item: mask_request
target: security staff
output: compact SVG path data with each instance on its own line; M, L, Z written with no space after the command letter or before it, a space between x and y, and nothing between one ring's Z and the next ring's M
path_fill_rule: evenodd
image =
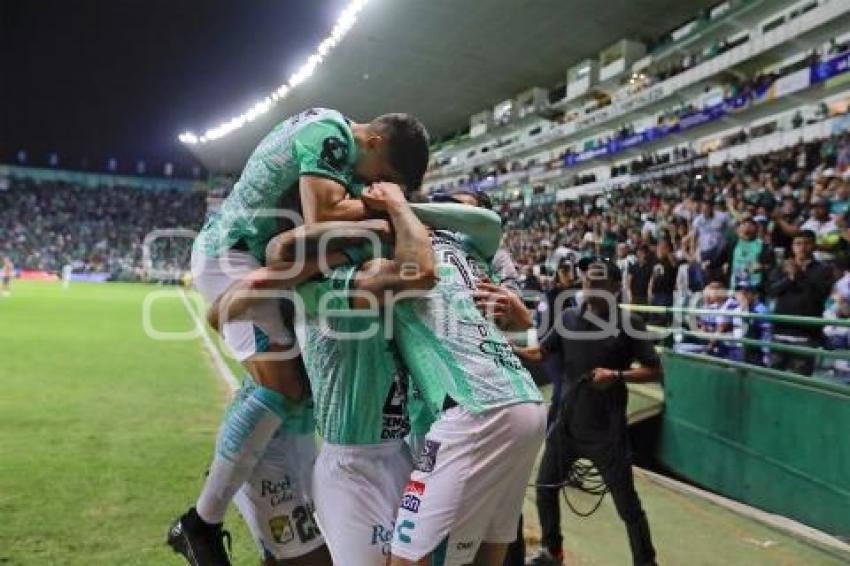
M563 392L557 418L550 428L537 478L537 507L543 534L543 550L530 564L545 566L563 564L563 556L559 501L559 492L573 463L580 458L588 459L594 464L610 492L619 515L625 523L634 565L655 565L655 551L652 544L647 519L634 486L627 430L626 407L628 395L625 382L649 382L662 378L661 364L644 323L638 316L620 310L617 305L622 276L613 261L592 256L579 262L583 291L580 305L564 310L559 323L542 338L539 347L521 350L520 354L536 362L552 355L560 356L562 363Z

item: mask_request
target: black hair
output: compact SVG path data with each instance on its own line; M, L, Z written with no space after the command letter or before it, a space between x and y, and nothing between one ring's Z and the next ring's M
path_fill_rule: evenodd
M402 181L408 191L413 191L418 189L428 165L429 153L429 138L427 130L419 120L410 114L400 113L392 113L379 116L372 121L371 127L385 136L387 143L387 152L390 165L401 175Z
M812 241L816 241L816 233L811 230L803 230L799 232L793 237L798 238L804 238L808 239Z
M609 259L597 256L590 256L581 259L577 265L578 269L584 273L588 273L588 270L593 266L601 268L602 274L601 278L610 283L622 282L622 273L615 263ZM591 277L595 279L600 279L597 272L597 277Z

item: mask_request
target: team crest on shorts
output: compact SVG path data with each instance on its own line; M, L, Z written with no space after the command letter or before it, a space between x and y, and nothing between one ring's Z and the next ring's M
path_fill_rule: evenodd
M274 517L269 520L269 525L273 539L280 544L286 544L294 539L294 533L290 519L288 515L284 515Z
M442 443L436 441L425 439L422 450L416 460L414 468L419 471L427 473L433 471L436 463L437 454Z

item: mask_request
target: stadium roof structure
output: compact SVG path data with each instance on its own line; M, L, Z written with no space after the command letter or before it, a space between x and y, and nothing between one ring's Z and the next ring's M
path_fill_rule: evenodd
M210 171L238 172L257 142L281 119L310 107L336 108L357 121L366 121L383 112L409 112L421 117L434 138L465 128L471 115L534 86L549 87L565 79L567 68L584 59L597 57L600 50L623 38L650 38L663 34L695 16L700 9L715 4L718 0L688 0L680 3L667 0L467 0L371 0L361 12L355 25L311 77L293 90L268 113L219 139L189 147Z

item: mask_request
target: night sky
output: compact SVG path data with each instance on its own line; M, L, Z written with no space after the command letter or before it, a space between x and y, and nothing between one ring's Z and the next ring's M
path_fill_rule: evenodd
M161 174L164 161L175 163L175 176L190 177L197 162L175 137L186 129L201 131L247 109L287 78L329 32L346 2L335 0L0 0L0 163L14 163L19 150L27 151L28 165L47 165L50 152L59 153L60 167L71 169L105 170L108 157L119 159L119 172L134 173L137 159L145 160L148 174Z

